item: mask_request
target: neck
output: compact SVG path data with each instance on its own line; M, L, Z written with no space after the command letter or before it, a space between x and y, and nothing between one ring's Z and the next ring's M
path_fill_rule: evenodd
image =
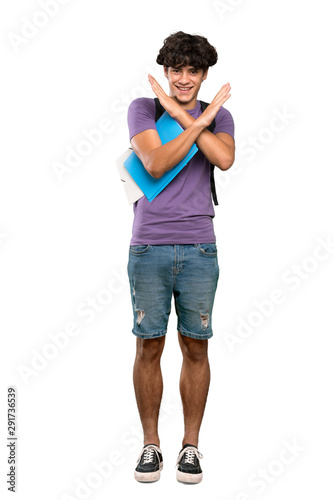
M197 104L197 99L196 97L194 98L190 101L185 103L177 99L177 97L173 95L169 95L179 104L179 106L186 110L190 110L195 108Z

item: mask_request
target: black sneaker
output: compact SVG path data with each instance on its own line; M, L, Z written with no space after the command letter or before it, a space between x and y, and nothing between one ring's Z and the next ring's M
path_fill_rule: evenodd
M176 466L177 468L177 480L184 483L197 483L201 482L203 474L200 465L199 459L203 458L203 456L198 450L196 446L189 444L185 444L183 448L180 452L178 457Z
M156 481L160 479L160 472L163 468L163 461L162 454L160 448L153 444L149 444L144 446L142 450L138 459L138 464L135 470L134 475L135 479L140 482L152 482Z

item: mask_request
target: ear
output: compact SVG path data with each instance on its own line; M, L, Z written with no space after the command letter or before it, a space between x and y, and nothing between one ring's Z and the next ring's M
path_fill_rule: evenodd
M167 79L168 77L168 67L164 66L164 74Z
M202 79L202 81L206 80L208 75L208 69L205 71L204 71Z

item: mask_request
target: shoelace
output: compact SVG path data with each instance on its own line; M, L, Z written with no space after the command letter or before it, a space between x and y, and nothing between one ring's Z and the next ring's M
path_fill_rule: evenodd
M139 463L141 459L142 453L144 454L143 457L143 465L147 464L152 462L154 457L154 452L155 450L158 458L159 463L160 462L160 458L159 457L158 452L161 453L161 449L154 445L150 445L147 447L143 448L137 461Z
M176 466L178 466L184 454L185 454L185 463L188 463L194 465L194 458L196 455L198 459L202 459L203 455L199 452L197 448L193 447L187 447L181 451L178 457Z

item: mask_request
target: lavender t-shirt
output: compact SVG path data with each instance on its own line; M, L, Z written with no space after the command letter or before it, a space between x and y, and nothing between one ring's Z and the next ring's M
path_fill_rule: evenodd
M200 150L198 151L187 164L163 190L150 203L145 196L133 204L134 216L132 235L130 245L139 245L215 243L215 234L212 220L215 215L211 194L210 181L210 163ZM134 100L130 105L128 111L128 122L130 141L134 135L149 129L156 129L155 118L155 99L142 97ZM225 132L234 137L234 123L231 113L226 109L221 107L215 118L216 125L213 133ZM196 119L201 113L201 105L197 100L196 108L186 111Z

